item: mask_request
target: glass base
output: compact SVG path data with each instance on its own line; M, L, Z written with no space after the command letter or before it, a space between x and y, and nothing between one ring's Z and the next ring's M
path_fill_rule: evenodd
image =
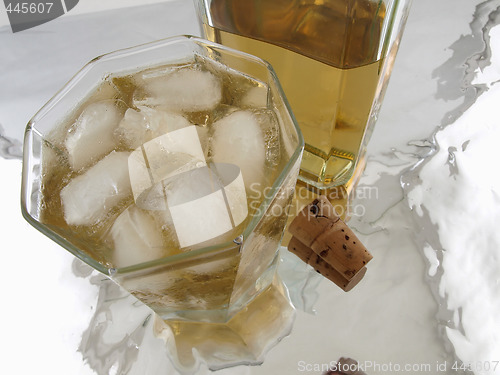
M226 323L211 323L163 320L157 316L154 325L155 336L165 341L169 349L172 363L181 372L188 372L195 371L203 362L211 371L239 365L257 365L263 363L266 353L282 339L291 332L295 315L295 310L289 299L288 291L277 274L271 285L247 306L233 317Z

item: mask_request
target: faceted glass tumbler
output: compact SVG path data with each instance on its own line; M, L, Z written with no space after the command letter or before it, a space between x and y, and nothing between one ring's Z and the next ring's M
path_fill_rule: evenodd
M161 318L202 322L226 322L272 284L277 263L279 246L287 220L305 143L272 67L259 58L191 36L180 36L117 51L95 58L80 70L29 122L25 133L22 184L22 214L30 224L87 264L112 279L154 310Z

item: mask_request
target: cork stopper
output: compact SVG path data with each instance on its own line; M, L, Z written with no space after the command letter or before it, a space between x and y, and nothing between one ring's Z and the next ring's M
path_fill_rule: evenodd
M301 260L310 265L318 272L333 282L346 292L352 289L363 277L366 272L366 265L373 257L352 231L337 215L334 208L325 196L320 196L304 208L291 223L289 230L293 236L288 245L288 250L298 256Z

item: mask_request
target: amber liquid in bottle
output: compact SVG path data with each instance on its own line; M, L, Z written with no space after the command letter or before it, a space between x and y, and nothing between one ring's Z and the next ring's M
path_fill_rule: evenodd
M209 24L203 24L205 34L208 39L257 56L269 61L276 72L305 138L306 145L301 168L301 179L320 189L346 184L355 172L356 165L364 164L358 159L363 156L364 139L381 72L382 62L379 58L380 43L385 7L381 1L356 0L213 0L210 5L210 15Z

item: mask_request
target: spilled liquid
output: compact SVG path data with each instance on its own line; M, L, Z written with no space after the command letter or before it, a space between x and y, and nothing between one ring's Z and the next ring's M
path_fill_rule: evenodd
M0 157L7 159L17 159L22 157L22 146L21 142L15 139L12 139L4 134L4 129L0 123Z
M416 224L423 229L417 239L428 262L428 277L439 308L437 316L439 333L448 344L448 350L454 353L468 371L475 374L499 374L498 355L500 351L500 236L497 228L500 221L500 176L497 171L500 158L497 151L500 134L498 103L500 99L500 3L488 0L478 6L471 27L471 34L463 36L453 46L453 56L434 72L440 83L437 97L445 100L464 99L459 106L445 115L441 127L433 135L433 149L430 155L409 171L403 174L401 180L407 203L412 210ZM462 79L452 79L461 74Z

